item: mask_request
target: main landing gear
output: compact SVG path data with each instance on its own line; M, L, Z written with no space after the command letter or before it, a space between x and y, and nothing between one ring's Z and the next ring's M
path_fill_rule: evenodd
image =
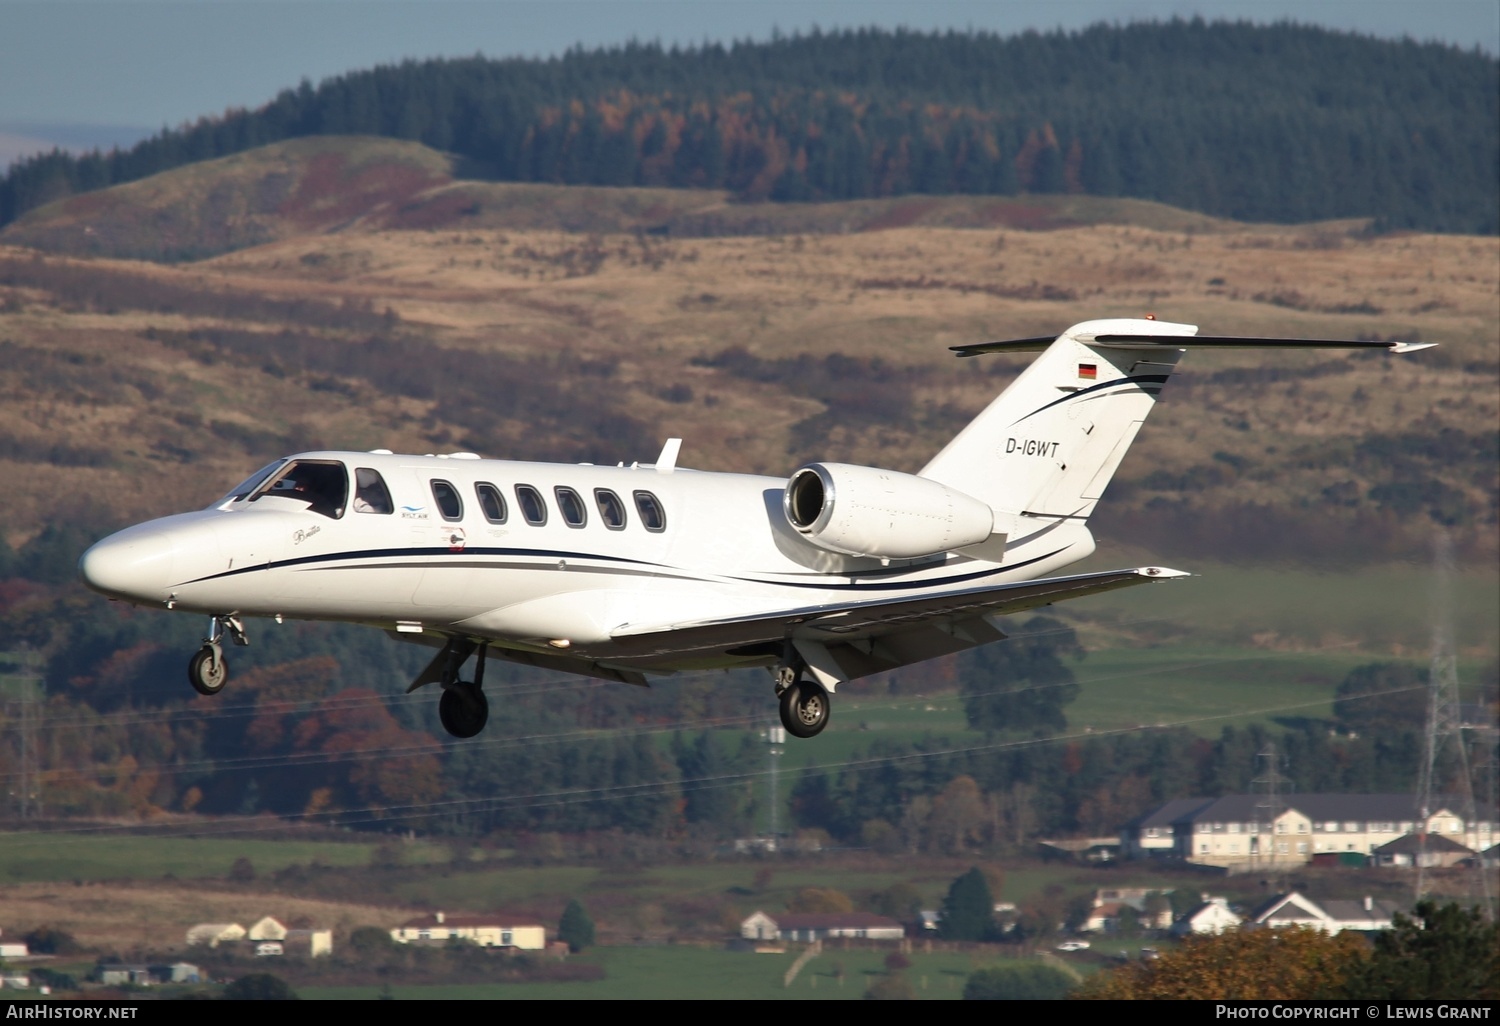
M439 680L442 692L439 702L439 717L443 727L453 737L464 739L474 737L482 731L487 723L489 712L487 699L482 689L487 650L487 645L478 645L465 639L452 638L438 656L442 662ZM475 678L472 682L460 680L460 671L469 654L477 648Z
M249 642L241 620L235 615L220 615L211 617L207 636L203 639L203 645L191 658L188 667L189 682L197 692L206 696L216 695L223 688L228 678L228 664L223 652L223 636L226 631L236 646L247 646Z
M801 678L801 669L796 666L784 664L776 668L776 692L780 701L780 717L787 732L798 738L811 738L820 733L828 723L831 704L829 692L818 681Z

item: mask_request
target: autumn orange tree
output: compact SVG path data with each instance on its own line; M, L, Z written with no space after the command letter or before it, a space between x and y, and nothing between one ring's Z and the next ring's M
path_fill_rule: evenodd
M1275 1000L1302 1000L1331 996L1340 988L1350 972L1368 956L1367 942L1349 932L1331 936L1307 927L1286 928L1245 930L1189 940L1182 947L1153 960L1138 962L1096 975L1077 992L1078 997L1101 999Z

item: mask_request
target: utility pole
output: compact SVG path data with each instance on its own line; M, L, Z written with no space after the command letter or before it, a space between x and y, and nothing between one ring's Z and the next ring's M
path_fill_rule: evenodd
M768 743L769 771L769 794L768 798L770 850L777 851L779 832L779 785L778 766L785 742L786 729L778 724L766 729L765 738Z
M20 672L0 678L7 685L4 689L11 701L19 707L19 754L16 782L11 792L18 817L23 820L40 816L42 808L40 761L38 738L42 715L43 679L34 671L35 657L29 651L0 655L7 662L20 665Z
M1446 804L1462 818L1465 835L1476 829L1477 815L1468 751L1464 739L1453 628L1451 590L1454 562L1451 541L1445 531L1435 535L1432 607L1433 633L1428 689L1428 706L1425 726L1424 749L1418 792L1418 846L1415 897L1418 901L1426 895L1429 824L1439 805ZM1476 857L1469 887L1471 900L1481 908L1488 919L1494 920L1493 893L1490 879ZM1441 760L1450 747L1456 760L1457 795L1445 796L1440 793Z

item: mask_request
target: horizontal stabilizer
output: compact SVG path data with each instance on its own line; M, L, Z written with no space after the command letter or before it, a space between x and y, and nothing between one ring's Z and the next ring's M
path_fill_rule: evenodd
M1207 348L1361 349L1382 349L1399 354L1414 352L1433 347L1438 343L1418 343L1372 340L1350 340L1149 334L1097 334L1078 333L1072 336L1078 342L1097 348L1141 349L1156 347L1178 349ZM989 353L1012 352L1038 352L1046 350L1054 340L1050 338L1027 338L1014 340L979 343L950 347L959 357L970 357Z

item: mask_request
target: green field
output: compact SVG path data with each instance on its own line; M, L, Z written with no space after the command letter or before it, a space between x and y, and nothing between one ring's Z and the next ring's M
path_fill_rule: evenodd
M236 858L247 857L260 875L273 872L295 863L320 863L327 866L368 866L378 842L330 842L258 839L239 837L212 838L135 836L110 833L31 832L25 833L0 833L0 882L68 880L98 881L161 878L168 875L181 879L225 878ZM418 863L446 859L446 851L437 845L419 844L402 847L403 861Z
M604 966L606 979L591 982L556 984L511 984L391 987L391 996L397 999L559 999L582 1000L659 999L858 999L884 972L885 952L828 950L809 961L788 988L782 981L797 955L795 950L770 955L682 946L594 948L577 958ZM988 954L944 953L925 954L919 950L910 956L913 965L905 971L919 999L960 999L965 978L977 968L1001 963ZM307 999L373 999L382 996L379 987L303 987L297 993Z

